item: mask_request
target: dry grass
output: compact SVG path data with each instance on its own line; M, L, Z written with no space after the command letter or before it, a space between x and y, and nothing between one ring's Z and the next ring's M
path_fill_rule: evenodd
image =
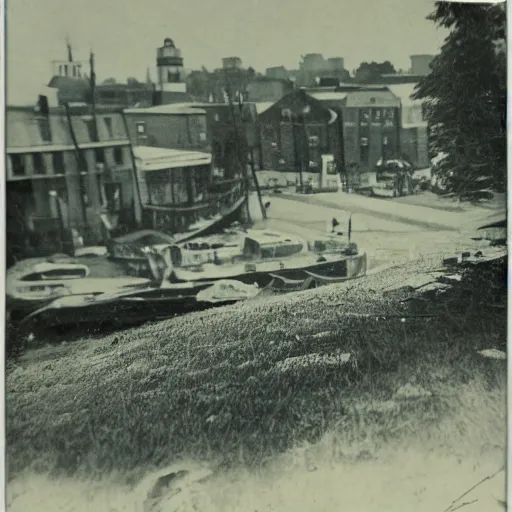
M482 359L475 350L506 345L506 294L503 267L479 269L442 296L419 303L404 301L405 294L384 296L381 290L416 273L415 262L403 267L346 284L189 315L104 337L31 352L10 368L7 377L7 442L9 475L11 479L25 470L94 476L116 471L135 478L147 470L181 460L207 460L225 467L267 467L275 455L305 443L314 444L323 459L360 460L408 443L460 455L505 447L505 362ZM301 363L285 371L279 363L291 357L303 357ZM433 259L421 263L426 269L437 270L439 260ZM333 363L332 355L351 354Z

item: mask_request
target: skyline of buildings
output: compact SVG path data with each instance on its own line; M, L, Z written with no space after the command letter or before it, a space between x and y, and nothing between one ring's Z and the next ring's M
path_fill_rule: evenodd
M309 53L299 57L297 69L287 69L284 65L267 67L263 70L255 70L249 65L244 67L243 61L239 56L222 57L221 62L221 67L213 70L213 74L222 70L238 71L253 70L254 76L280 80L290 80L300 86L310 87L318 84L319 78L336 78L342 83L353 79L354 72L350 73L345 67L345 57L337 56L324 58L322 53ZM145 77L129 77L124 81L118 81L112 78L108 73L101 69L95 69L97 87L111 86L110 91L105 92L105 96L116 96L113 92L116 84L121 85L131 81L131 89L152 85L162 94L185 95L186 91L185 80L188 75L200 72L186 67L186 61L180 49L175 47L172 39L166 38L172 47L167 48L165 44L157 49L156 65L147 66ZM50 64L54 76L81 79L86 82L90 73L89 61L73 59L71 47L67 41L67 59L53 60ZM410 55L411 62L410 69L405 73L397 71L400 75L414 74L420 76L426 74L433 55L425 54ZM128 97L141 97L146 103L147 92L142 90L134 94L130 93L123 94ZM179 63L171 63L167 68L157 65L163 63L162 59L178 59ZM8 101L9 105L22 106L29 103L13 103ZM174 52L173 55L162 55L166 52ZM201 72L212 73L203 67ZM190 99L183 96L183 100Z

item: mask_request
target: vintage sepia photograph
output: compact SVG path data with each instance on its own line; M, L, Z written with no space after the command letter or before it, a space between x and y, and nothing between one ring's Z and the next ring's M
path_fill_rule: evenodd
M5 507L10 512L338 512L497 512L506 510L507 412L507 2L408 0L235 1L7 0L5 7L5 366Z

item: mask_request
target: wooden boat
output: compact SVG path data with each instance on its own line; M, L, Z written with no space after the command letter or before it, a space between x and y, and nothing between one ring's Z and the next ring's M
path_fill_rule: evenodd
M19 324L22 332L63 325L104 324L124 325L159 319L219 305L228 304L254 297L264 291L287 293L345 281L366 275L367 255L359 252L357 245L338 235L329 235L310 242L282 233L265 230L250 230L245 233L229 232L179 245L168 245L163 248L146 248L145 252L152 277L147 279L119 278L97 280L86 289L78 287L63 295L44 301L39 308L25 316ZM86 282L87 277L76 281Z
M190 246L170 246L161 251L148 251L147 255L151 263L151 269L156 280L177 284L182 283L196 284L197 287L223 280L232 280L276 291L298 291L366 275L367 259L366 254L359 252L357 245L338 235L329 235L311 242L282 233L265 230L249 230L244 234L232 235L230 242L220 247L203 248L201 244L196 248Z
M115 241L107 242L108 257L124 265L128 273L139 276L155 277L150 268L150 260L147 255L149 247L153 251L160 252L171 246L181 245L184 251L193 250L189 255L198 255L197 249L207 250L212 249L219 249L223 247L238 247L240 241L244 231L239 225L235 224L217 234L208 236L182 237L175 238L153 230L146 230L130 234Z
M114 290L125 292L141 289L150 285L152 280L128 277L91 277L88 266L76 262L70 257L56 259L32 258L21 262L8 269L6 277L6 308L14 319L22 318L26 315L54 301L58 298L78 295L97 294Z
M148 321L152 321L206 308L211 307L211 304L199 304L195 298L196 291L206 288L207 284L201 287L185 283L176 285L160 286L155 283L149 283L136 289L129 289L113 288L106 290L60 297L23 317L17 326L19 333L24 334L44 330L55 327L75 326L78 330L86 325L102 326L106 325L123 327Z

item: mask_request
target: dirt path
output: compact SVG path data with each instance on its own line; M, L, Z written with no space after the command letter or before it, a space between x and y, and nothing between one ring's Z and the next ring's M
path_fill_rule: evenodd
M163 499L155 505L154 512L189 511L195 505L200 512L293 511L334 512L340 510L363 512L391 511L396 512L445 512L458 497L486 477L499 471L501 462L499 456L471 460L412 451L399 452L389 461L386 457L350 464L317 459L307 461L302 449L291 452L266 473L257 475L248 473L225 474L208 483L192 486L180 495ZM148 509L144 504L148 492L157 475L151 475L133 489L110 482L89 482L73 480L55 480L34 476L18 479L9 486L9 512L23 512L27 510L75 512L95 511L100 512L141 512ZM505 479L503 471L473 491L465 500L472 503L463 509L468 512L491 512L503 510L498 501L505 501ZM183 466L166 470L178 470Z

